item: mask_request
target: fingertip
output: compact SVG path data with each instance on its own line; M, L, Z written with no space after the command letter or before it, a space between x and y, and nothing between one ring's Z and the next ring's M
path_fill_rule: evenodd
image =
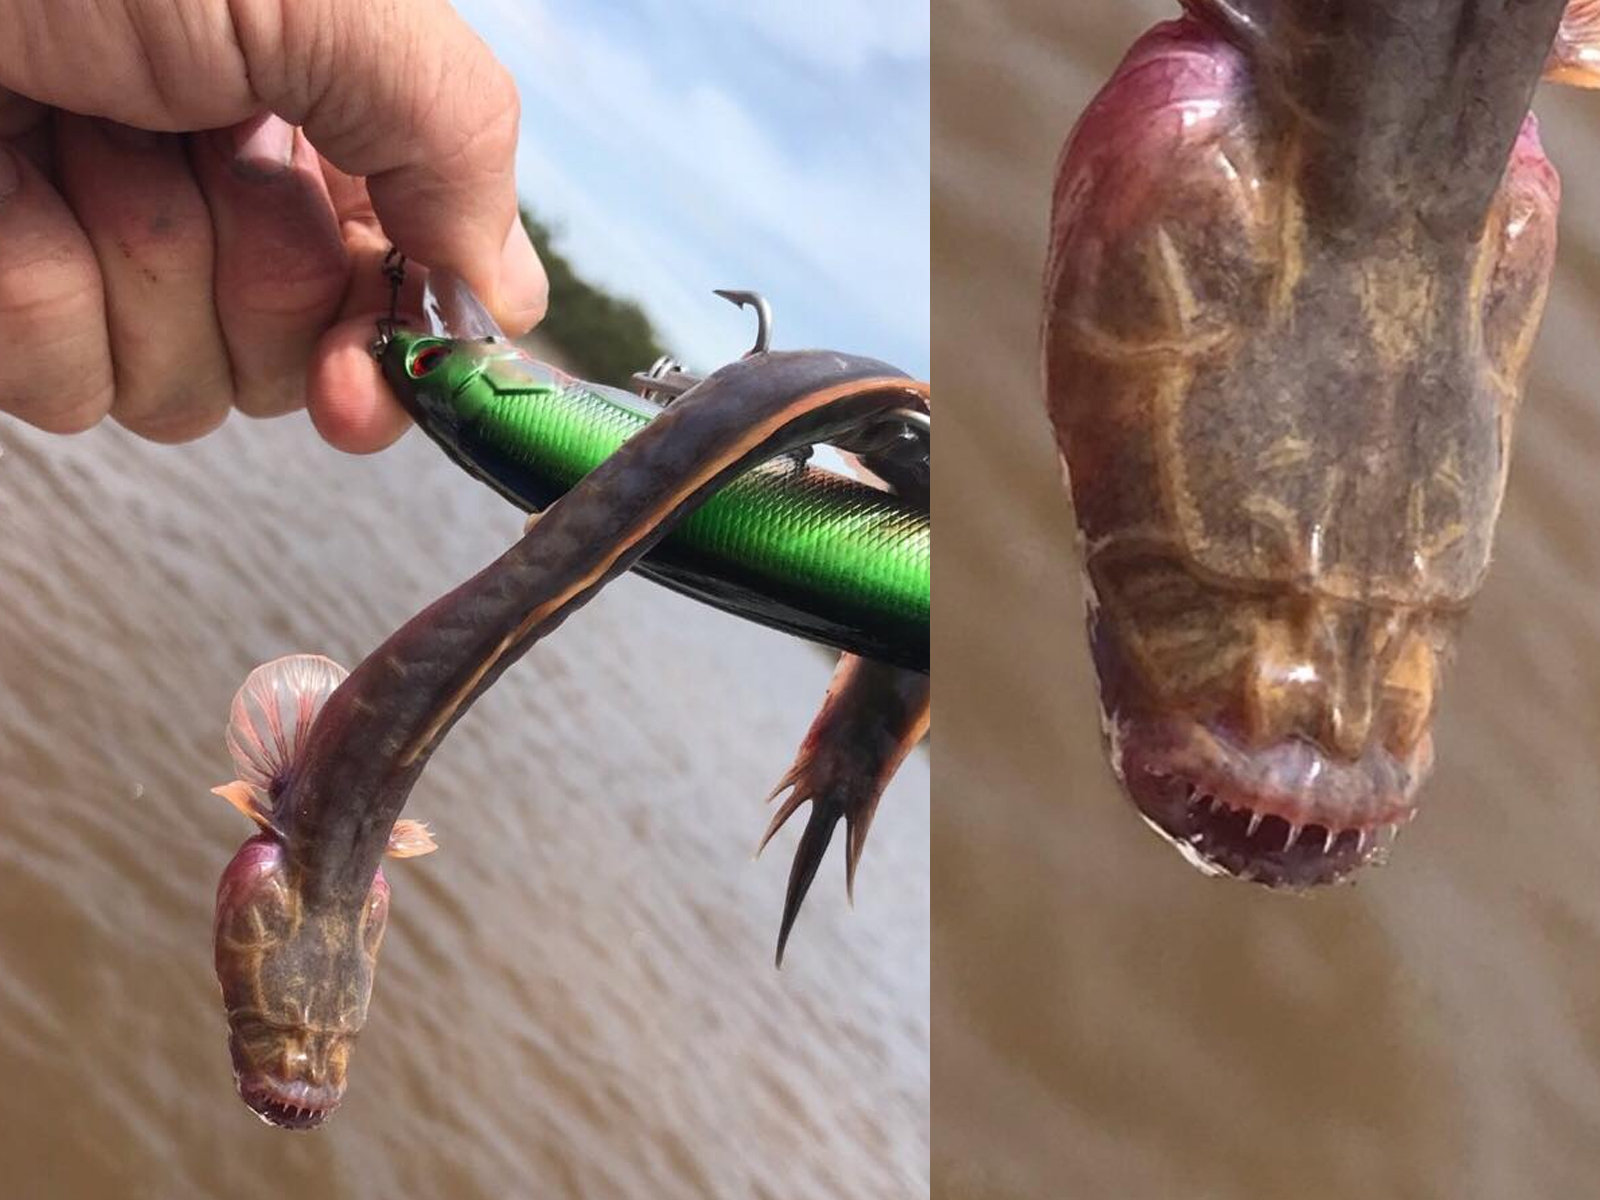
M108 386L92 397L80 403L60 408L50 407L31 412L24 408L16 413L24 422L47 433L71 436L86 432L98 426L111 411L113 393ZM0 412L12 412L12 407L0 403Z
M343 322L323 337L313 358L308 385L309 410L315 428L325 441L342 452L353 454L370 454L388 448L408 430L411 420L392 395L368 349L374 332L371 318Z
M509 232L501 255L496 303L490 305L505 331L513 336L519 336L529 331L543 319L547 309L549 284L545 269L519 216Z
M227 405L199 404L151 414L127 415L118 413L113 408L113 416L121 425L145 440L165 445L178 445L198 440L219 428L226 420L231 410Z
M522 336L541 322L546 314L549 289L547 272L519 218L506 235L497 255L467 254L460 248L452 246L450 256L427 257L428 246L418 253L418 260L433 268L442 268L460 276L506 334L513 337Z

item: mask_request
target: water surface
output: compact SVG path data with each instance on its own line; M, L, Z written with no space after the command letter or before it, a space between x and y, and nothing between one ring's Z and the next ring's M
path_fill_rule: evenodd
M144 445L111 425L69 440L0 422L0 1078L0 1153L7 1196L369 1197L911 1198L928 1194L928 772L925 752L912 755L884 800L848 911L837 847L803 913L782 974L770 962L796 825L753 864L765 796L787 766L832 670L826 655L631 579L621 581L511 670L449 736L413 795L408 814L432 821L440 852L392 867L393 908L371 1011L344 1106L322 1131L296 1135L266 1128L234 1097L211 953L212 891L249 825L206 789L232 777L221 734L230 697L253 664L292 651L319 651L350 666L412 613L487 562L518 536L521 515L455 469L418 434L371 460L335 455L300 416L262 425L238 419L188 448Z

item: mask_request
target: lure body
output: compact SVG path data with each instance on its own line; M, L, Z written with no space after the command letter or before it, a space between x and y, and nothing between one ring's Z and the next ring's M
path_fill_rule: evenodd
M686 519L635 568L655 581L722 609L786 632L901 667L927 671L931 554L929 513L904 497L783 457L758 466L731 482ZM526 511L541 512L658 416L661 409L628 392L574 380L504 340L438 338L398 332L384 359L386 376L421 428L461 466Z

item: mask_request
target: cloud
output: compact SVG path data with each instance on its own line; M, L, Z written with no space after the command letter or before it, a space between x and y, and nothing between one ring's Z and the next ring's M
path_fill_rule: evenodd
M883 356L921 373L928 361L928 145L926 5L831 0L735 5L715 0L622 0L599 10L572 0L469 0L459 6L519 78L525 113L519 176L526 198L562 231L561 243L584 274L643 303L679 353L706 367L742 350L749 324L709 294L715 286L752 286L767 293L777 309L780 345L826 345Z
M930 5L926 0L814 0L757 0L743 4L729 4L719 0L697 0L696 7L713 10L719 18L740 24L754 41L764 42L831 74L858 72L882 58L926 64L930 52Z

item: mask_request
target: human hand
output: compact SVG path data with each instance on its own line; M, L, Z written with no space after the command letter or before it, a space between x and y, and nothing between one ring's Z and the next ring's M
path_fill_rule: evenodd
M352 453L382 449L407 428L366 349L389 299L379 264L391 240L419 262L463 275L509 332L524 332L544 314L546 276L517 218L513 165L520 107L510 76L443 0L170 0L166 3L0 0L0 330L0 409L46 430L69 432L90 428L108 413L145 438L175 442L196 438L221 423L232 406L251 416L275 415L305 406L328 442Z

